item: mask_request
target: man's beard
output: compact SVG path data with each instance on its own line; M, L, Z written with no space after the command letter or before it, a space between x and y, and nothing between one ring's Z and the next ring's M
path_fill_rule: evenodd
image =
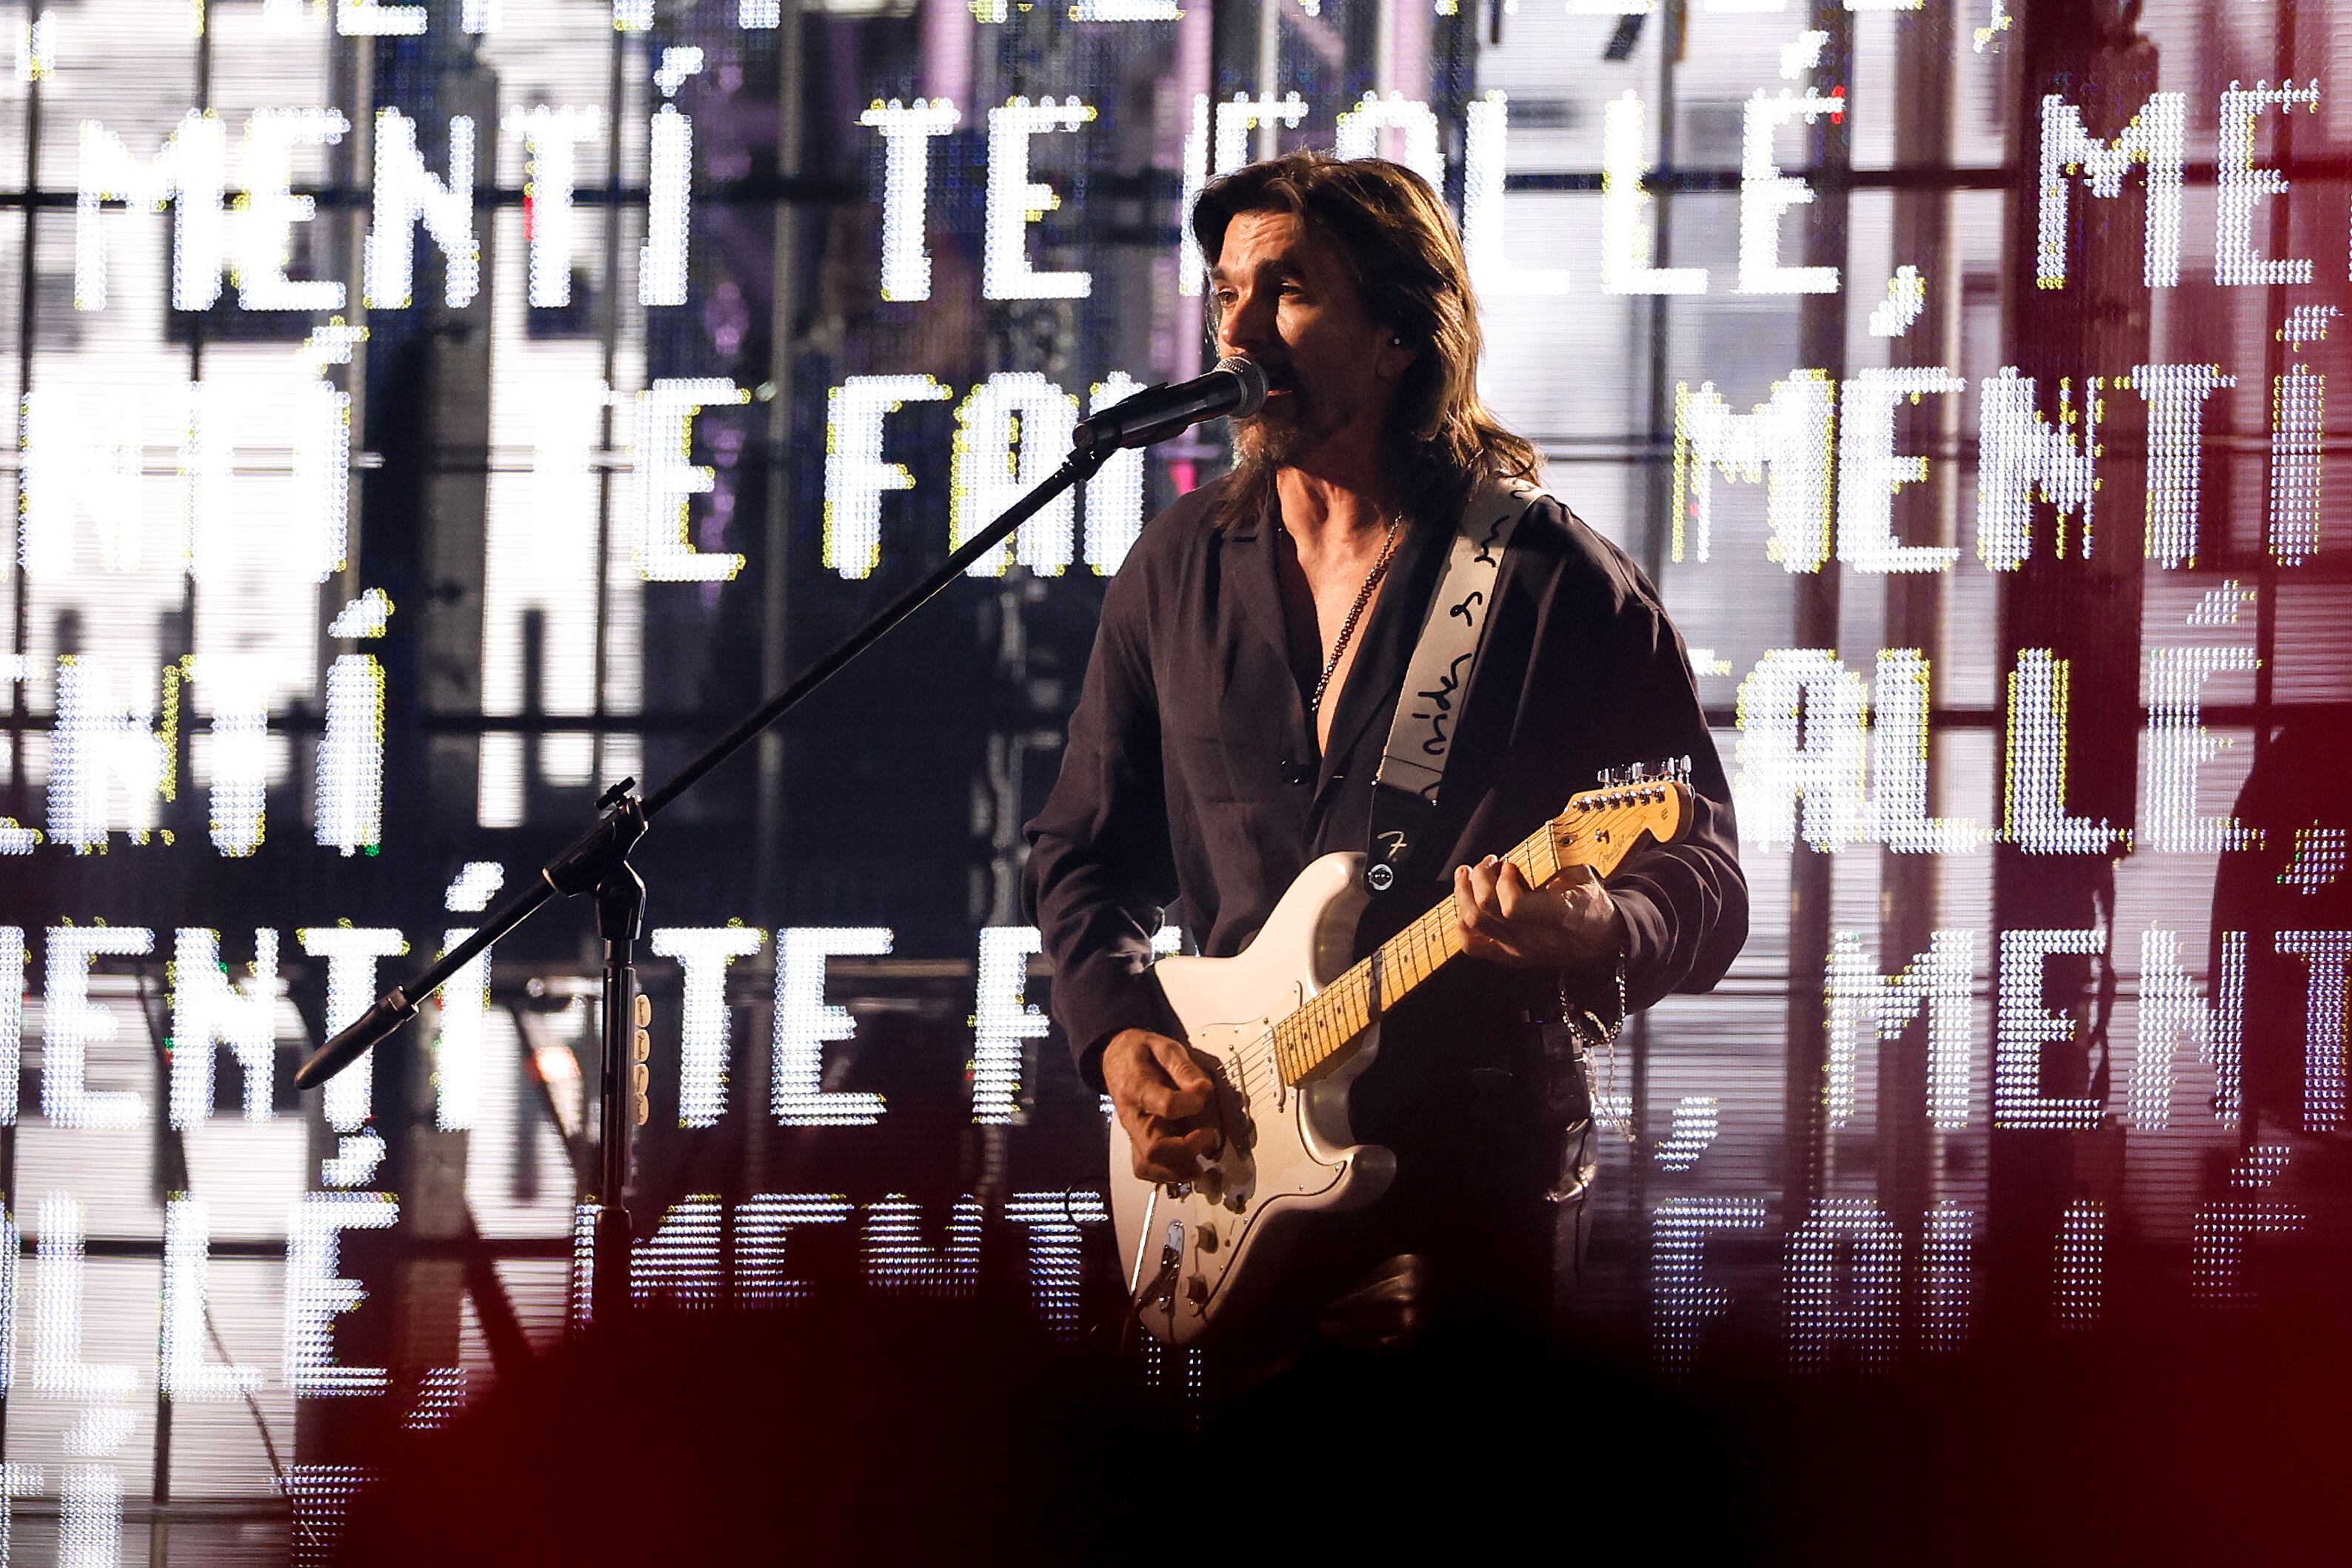
M1270 417L1266 411L1235 423L1235 435L1243 467L1270 471L1290 465L1330 438L1345 423L1344 419L1318 417L1316 406L1293 384L1279 414Z

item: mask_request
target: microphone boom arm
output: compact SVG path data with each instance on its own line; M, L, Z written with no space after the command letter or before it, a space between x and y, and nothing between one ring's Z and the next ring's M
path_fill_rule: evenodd
M1082 441L1058 469L767 700L641 801L632 792L635 779L624 779L601 800L606 813L526 887L488 913L475 931L419 975L385 991L360 1018L331 1038L301 1065L294 1077L298 1090L321 1085L415 1016L421 1005L477 956L523 924L553 896L590 893L621 865L653 818L929 601L1062 493L1091 478L1117 448L1113 444ZM620 1077L608 1061L603 1092L618 1093ZM617 1203L618 1192L609 1192L605 1203Z

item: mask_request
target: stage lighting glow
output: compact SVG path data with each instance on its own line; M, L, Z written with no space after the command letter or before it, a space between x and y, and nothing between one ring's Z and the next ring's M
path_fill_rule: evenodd
M737 1297L747 1306L771 1306L808 1299L810 1284L787 1271L788 1241L793 1229L807 1226L847 1223L853 1210L849 1201L835 1194L789 1193L758 1195L737 1207Z
M98 957L144 956L153 951L153 933L145 927L93 925L51 927L47 934L43 1014L42 1113L52 1124L70 1128L130 1128L143 1125L148 1113L144 1099L133 1091L93 1091L87 1086L89 1048L113 1040L119 1024L113 1010L90 999L89 990L91 965Z
M540 105L505 117L505 130L521 139L526 153L524 195L530 210L528 299L533 308L551 308L570 306L572 297L572 259L577 246L578 213L574 201L578 174L579 147L602 136L603 116L595 108Z
M2271 287L2309 285L2315 275L2314 262L2306 258L2263 258L2255 253L2252 233L2255 212L2270 198L2287 194L2291 183L2284 172L2253 163L2257 120L2263 110L2273 107L2289 115L2298 104L2316 114L2320 94L2315 78L2301 88L2290 80L2274 86L2263 81L2247 89L2233 82L2220 93L2215 147L2217 191L2214 282L2223 287Z
M2115 141L2102 141L2087 133L2078 108L2054 93L2042 99L2036 280L2041 288L2063 288L2068 284L2070 177L2081 176L2092 196L2120 199L2125 177L2135 162L2146 171L2146 206L2143 281L2151 289L2179 283L2183 179L2188 121L2186 95L2175 92L2152 93Z
M2304 565L2320 547L2321 483L2326 375L2298 363L2273 380L2273 402L2268 545L2271 554L2283 568Z
M959 406L953 444L950 530L950 549L961 547L1028 491L1049 477L1070 451L1078 417L1076 399L1036 371L998 371L972 390ZM1066 491L1023 525L1013 539L977 559L965 569L968 576L1003 576L1012 558L1039 576L1059 576L1072 562L1076 519L1075 498Z
M1696 295L1706 293L1709 281L1706 268L1689 267L1660 267L1654 266L1655 235L1649 210L1654 201L1643 183L1651 168L1647 156L1646 109L1639 94L1629 90L1608 101L1603 111L1601 235L1603 292L1617 295Z
M648 235L640 251L639 303L649 307L679 306L688 303L693 136L692 118L667 102L651 116L648 129L650 179L646 222Z
M1880 649L1873 691L1874 711L1871 746L1873 789L1870 808L1873 838L1889 849L1903 853L1956 854L1982 848L1989 836L1973 819L1927 816L1931 696L1931 673L1927 658L1916 649Z
M1076 131L1097 117L1095 109L1073 96L1064 102L1049 96L1035 103L1019 96L989 112L989 145L983 257L982 296L987 299L1083 298L1092 293L1092 274L1086 270L1037 271L1032 264L1027 249L1029 225L1061 205L1061 198L1052 186L1031 179L1031 139L1045 133Z
M283 1369L285 1385L299 1397L343 1397L380 1394L389 1387L390 1375L385 1367L342 1363L336 1354L333 1340L334 1320L360 1305L370 1293L359 1281L340 1276L340 1238L346 1229L390 1229L397 1221L400 1203L390 1192L309 1192L297 1200L288 1218L283 1320Z
M1333 150L1342 159L1386 157L1381 145L1385 131L1398 132L1402 143L1395 160L1422 176L1433 189L1444 191L1446 167L1440 145L1440 130L1435 115L1428 104L1392 91L1384 95L1367 91L1356 104L1337 115Z
M208 653L194 665L197 689L212 714L204 753L210 770L210 840L225 858L245 858L258 851L265 835L269 754L270 674L259 660L234 654Z
M764 932L757 927L735 926L656 929L651 936L650 948L657 956L677 959L682 970L683 1000L681 1011L677 1123L682 1128L715 1127L727 1110L732 1013L725 996L727 967L733 959L756 954L766 940Z
M922 1207L898 1193L865 1206L864 1276L870 1289L960 1300L972 1296L977 1290L983 1211L982 1202L969 1195L955 1201L940 1246L929 1245L922 1238Z
M878 1094L824 1089L823 1045L854 1038L856 1025L846 1009L825 1002L825 959L834 956L885 956L892 950L893 936L889 928L793 927L775 932L775 967L771 1083L771 1113L780 1124L791 1126L870 1125L882 1118L886 1103Z
M630 1267L632 1301L643 1306L658 1301L688 1309L711 1310L722 1303L727 1287L720 1247L724 1208L719 1197L697 1194L672 1205L652 1234L635 1244Z
M208 1206L199 1198L175 1194L166 1202L164 1262L160 1301L160 1341L158 1373L162 1392L173 1401L214 1401L237 1398L262 1386L264 1376L258 1368L217 1364L207 1360L204 1321L208 1286L210 1227Z
M1899 1349L1904 1240L1875 1201L1865 1198L1817 1198L1809 1216L1788 1237L1785 1294L1789 1363L1799 1373L1822 1373L1844 1361L1859 1371L1876 1373L1891 1369ZM1851 1258L1844 1270L1840 1268L1841 1254Z
M1050 1029L1047 1015L1024 1000L1029 957L1042 951L1042 939L1035 926L998 926L981 929L978 958L972 1087L972 1121L982 1125L1011 1125L1024 1119L1021 1094L1024 1041L1044 1038Z
M1927 1106L1931 1126L1955 1132L1969 1126L1972 1098L1976 933L1966 928L1933 931L1928 953L1916 955L1894 976L1880 976L1864 932L1836 931L1828 958L1825 1103L1827 1126L1844 1127L1855 1113L1861 1048L1864 1040L1898 1041L1913 1021L1927 1013Z
M1084 1190L1016 1193L1005 1200L1005 1220L1024 1228L1028 1236L1028 1265L1033 1307L1050 1333L1064 1342L1074 1341L1078 1333L1083 1239L1079 1227L1108 1223L1109 1216L1101 1193Z
M951 133L960 121L959 110L950 99L917 98L910 106L897 99L874 101L859 117L859 124L878 130L885 147L881 244L882 255L880 298L891 301L920 301L930 298L931 265L926 231L931 140Z
M339 654L328 674L326 725L319 752L316 789L316 836L319 842L348 855L373 848L382 839L384 676L382 664L372 654Z
M1835 390L1824 372L1801 370L1773 385L1768 401L1746 414L1736 414L1709 382L1694 392L1684 382L1677 387L1671 559L1708 561L1712 555L1715 479L1767 482L1768 557L1790 573L1817 572L1829 558L1832 540L1832 462Z
M444 181L427 170L419 148L416 123L394 107L378 110L374 136L373 211L365 246L365 297L370 309L402 309L413 303L415 230L420 222L445 257L445 303L460 309L472 302L480 286L480 247L474 230L475 126L469 116L455 115L448 121L448 178Z
M1840 559L1862 572L1881 574L1948 571L1959 554L1957 547L1896 544L1894 529L1893 497L1903 486L1927 480L1929 460L1926 455L1895 454L1895 410L1901 401L1966 392L1966 382L1945 368L1901 367L1864 370L1843 384L1839 466L1838 551Z
M336 18L338 32L350 37L422 37L428 29L428 5L422 4L388 4L382 0L337 0Z
M2221 673L2252 674L2259 662L2252 646L2149 648L2147 654L2147 779L2139 815L2139 841L2149 850L2206 854L2260 846L2260 834L2231 817L2213 816L2199 808L2200 768L2231 747L2234 742L2211 731L2203 723L2201 695L2205 681Z
M950 389L929 375L853 376L828 394L823 564L849 580L870 578L879 563L883 494L913 489L917 482L907 466L882 457L885 420L911 402L943 401L952 396Z
M1705 1277L1705 1247L1708 1235L1724 1231L1763 1231L1767 1226L1767 1207L1759 1198L1677 1197L1657 1204L1652 1215L1651 1296L1653 1364L1669 1376L1686 1376L1693 1371L1705 1325L1726 1315L1731 1305L1730 1291Z
M496 944L478 954L454 974L438 993L438 1016L432 1051L436 1126L447 1133L472 1129L480 1103L484 1040L488 1007L489 965ZM446 954L474 934L474 928L451 928L444 931L441 953Z
M2062 1215L2054 1248L2053 1299L2053 1316L2060 1329L2079 1332L2096 1327L2104 1314L2106 1280L2106 1217L2105 1205L2096 1198L2078 1198L2068 1204Z
M275 1074L278 934L269 928L254 928L254 958L243 984L232 980L221 957L219 933L203 927L178 928L171 977L172 1049L169 1101L170 1125L181 1129L200 1126L210 1118L215 1092L217 1048L226 1046L236 1058L242 1072L244 1119L257 1123L270 1119Z
M1765 847L1790 847L1799 835L1799 803L1802 805L1802 837L1816 849L1828 853L1866 840L1870 820L1864 794L1868 697L1865 683L1826 649L1778 649L1768 652L1739 686L1738 700L1739 772L1733 784L1742 840Z
M2074 1040L2077 1022L2071 1015L2052 1012L2043 1001L2044 966L2049 956L2065 955L2095 956L2106 953L2108 938L2105 929L2011 929L2000 932L1993 1073L1992 1124L1997 1130L2088 1132L2099 1125L2105 1105L2098 1095L2046 1093L2042 1085L2045 1049Z
M1085 486L1085 559L1098 576L1115 576L1140 532L1146 519L1144 454L1140 448L1127 447L1115 452ZM1123 372L1114 371L1090 390L1088 412L1097 414L1143 390L1143 384Z
M2195 566L2198 558L2204 402L2214 391L2237 385L2237 380L2213 364L2140 365L2116 384L2137 392L2147 405L2147 454L2145 532L2147 558L2170 570Z
M316 199L292 193L292 149L298 145L335 145L351 127L345 117L332 110L261 109L248 117L243 141L242 167L247 193L235 216L240 308L250 310L336 311L345 308L345 285L334 279L294 280L288 274L294 225L314 220Z
M172 306L178 310L206 310L218 300L227 248L226 199L227 156L226 126L215 114L191 109L151 161L136 157L120 137L94 119L80 122L74 249L74 299L77 311L102 311L108 305L108 267L103 201L120 198L135 210L159 212L176 197L172 246Z
M751 392L722 378L659 379L638 397L637 487L640 570L647 581L730 581L742 570L746 559L741 553L704 551L696 547L691 537L690 499L712 492L716 486L715 470L691 462L695 419L703 408L741 406L750 402Z
M1567 267L1522 267L1506 254L1505 180L1507 165L1508 107L1506 93L1492 89L1466 103L1463 140L1462 239L1475 286L1482 297L1552 296L1568 293L1571 278Z
M2347 1116L2347 966L2352 966L2352 930L2288 930L2276 933L2274 939L2278 953L2305 960L2307 969L2302 1126L2309 1134L2329 1134L2345 1127Z
M2151 926L2141 934L2137 1025L2127 1104L2131 1126L2156 1133L2168 1128L2179 1045L2184 1038L2194 1040L2213 1078L2213 1111L2222 1127L2238 1124L2242 1095L2242 1049L2249 934L2240 930L2221 934L2221 967L2210 1004L2180 959L2180 933Z
M1843 94L1758 90L1747 102L1743 114L1742 172L1739 199L1738 291L1744 294L1825 294L1838 292L1840 271L1835 266L1785 266L1780 258L1780 219L1790 209L1811 204L1816 193L1808 182L1783 173L1774 153L1775 132L1786 123L1811 123L1825 113L1843 117L1846 104Z
M2072 663L2046 648L2021 649L2008 684L2004 835L2030 853L2080 854L2106 852L2119 837L2105 819L2095 821L2072 814L2066 808L2069 719Z

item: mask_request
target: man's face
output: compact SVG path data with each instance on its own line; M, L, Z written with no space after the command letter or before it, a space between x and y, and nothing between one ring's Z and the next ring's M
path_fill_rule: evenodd
M1278 465L1294 465L1339 434L1363 426L1375 438L1394 388L1386 368L1396 353L1382 354L1390 333L1368 319L1353 280L1337 256L1312 238L1295 214L1245 211L1231 219L1211 272L1212 295L1217 308L1217 352L1250 358L1265 371L1270 386L1262 412L1236 423L1237 435L1244 455Z

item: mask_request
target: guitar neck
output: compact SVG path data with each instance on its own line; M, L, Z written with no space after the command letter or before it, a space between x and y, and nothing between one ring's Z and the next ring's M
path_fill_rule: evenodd
M1437 903L1274 1028L1275 1054L1284 1081L1293 1084L1349 1054L1378 1019L1460 954L1460 926L1451 896ZM1530 886L1541 886L1570 864L1586 863L1589 857L1577 852L1572 840L1568 853L1549 821L1502 857L1519 870Z

